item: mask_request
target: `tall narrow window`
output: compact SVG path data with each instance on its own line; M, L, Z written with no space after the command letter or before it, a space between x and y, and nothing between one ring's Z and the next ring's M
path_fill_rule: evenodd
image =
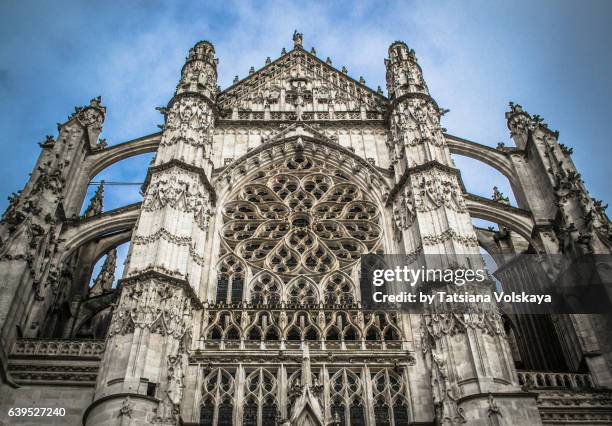
M205 377L202 387L202 395L199 426L229 426L233 424L233 408L234 386L234 378L226 371L222 369L215 369Z
M217 269L218 271L217 280L216 303L240 303L243 299L244 267L240 261L235 257L231 255L222 258L219 263Z

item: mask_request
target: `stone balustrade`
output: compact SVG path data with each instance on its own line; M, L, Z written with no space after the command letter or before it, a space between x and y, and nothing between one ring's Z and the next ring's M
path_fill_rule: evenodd
M11 357L21 357L25 356L44 357L72 357L101 359L104 352L105 346L104 340L89 340L55 339L17 339L13 346L11 353Z
M577 390L592 389L594 388L593 382L589 373L574 373L552 372L526 371L519 371L517 372L519 384L528 388L540 389L551 388L560 388Z

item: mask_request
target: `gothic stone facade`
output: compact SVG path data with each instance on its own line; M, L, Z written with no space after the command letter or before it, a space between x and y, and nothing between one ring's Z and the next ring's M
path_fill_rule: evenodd
M612 423L611 376L612 354L605 318L596 316L511 316L495 309L477 314L409 314L363 309L357 284L360 255L368 253L440 254L444 265L462 265L466 255L478 255L481 246L494 256L505 284L521 279L522 265L512 265L515 254L527 252L572 255L610 252L610 225L600 201L590 198L570 158L571 152L541 120L512 103L506 116L515 147L487 147L446 133L440 126L442 111L431 96L414 52L401 42L392 43L386 60L387 96L370 88L303 48L301 33L294 33L294 48L222 91L217 85L217 62L212 44L200 41L189 52L174 97L161 112L166 118L161 132L110 147L99 138L106 111L99 98L74 112L42 145L39 160L25 188L11 197L0 227L0 402L2 421L13 424L51 423L97 425L193 424L208 425L473 425L606 424ZM98 189L84 215L79 215L89 181L103 169L123 159L147 152L156 152L143 185L143 202L102 213L103 188ZM519 207L511 207L497 190L492 200L467 193L450 153L469 156L496 168L511 182ZM65 407L65 417L7 417L9 407ZM116 289L112 287L117 245L131 241L125 272ZM93 265L106 253L105 265L92 288L88 285ZM473 216L499 223L499 231L473 227Z

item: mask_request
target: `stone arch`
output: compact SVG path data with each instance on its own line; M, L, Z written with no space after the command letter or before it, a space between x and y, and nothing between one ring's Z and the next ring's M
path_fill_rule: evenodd
M518 186L515 171L511 159L503 151L484 145L455 136L446 134L445 137L447 144L451 153L471 158L477 160L490 166L506 177L512 186L513 192Z
M471 216L497 223L511 230L516 232L528 241L532 242L531 236L534 225L534 222L530 212L517 208L509 206L472 194L465 194L466 205Z
M256 304L264 304L264 305L280 303L282 294L283 284L280 278L275 274L270 271L260 271L249 280L246 297L251 303Z
M93 291L90 284L96 262L111 250L131 240L133 228L139 213L139 206L137 205L126 211L114 211L67 224L60 237L63 241L59 257L55 261L59 278L56 296L40 311L41 323L45 324L42 333L48 337L77 338L103 338L110 324L110 306L115 301L118 294L111 286L116 277L116 258L106 266L106 271L100 278ZM68 303L69 309L61 311L64 303Z
M305 276L298 276L286 284L282 297L285 302L296 304L318 304L321 300L320 290L315 281ZM303 299L305 302L301 303Z
M63 243L62 260L66 258L70 255L79 247L85 243L94 239L114 233L129 231L133 229L140 214L140 202L121 208L109 211L91 218L70 223L62 232L61 237L64 241Z
M216 187L218 196L217 210L220 232L214 245L225 247L245 260L254 276L249 278L247 298L251 299L251 286L261 270L268 270L281 280L283 289L281 300L287 301L287 284L297 274L316 278L317 304L323 301L321 282L333 271L343 271L346 279L351 285L338 303L354 304L359 292L350 272L358 260L357 252L374 252L387 245L384 222L391 219L384 215L386 195L383 190L388 184L384 173L366 161L355 159L353 153L346 156L343 150L350 152L336 144L333 149L312 139L295 137L269 142L260 149L254 149L244 157L213 175L213 183ZM321 239L321 234L334 233L333 222L338 222L337 227L343 238L333 237L328 244ZM333 204L342 205L339 211L318 211L318 207L325 208ZM285 228L270 230L266 227L281 226ZM375 174L377 181L373 181L369 173ZM351 195L354 199L352 203L345 199ZM307 225L294 225L305 220ZM349 187L357 191L353 195ZM261 259L257 253L265 253ZM336 253L341 253L343 257L336 257ZM319 228L329 225L329 229ZM333 259L328 262L327 256Z
M367 188L372 197L377 204L384 206L386 199L385 192L390 191L390 179L386 170L373 165L350 150L329 139L307 125L305 130L295 124L280 134L256 148L251 150L214 174L214 183L217 187L220 204L224 203L235 187L239 187L244 182L250 180L266 166L276 163L296 152L301 152L305 156L322 161L331 165L343 172L362 188Z
M327 274L321 281L321 289L324 302L328 304L352 304L356 302L357 298L357 292L351 276L344 271L338 270Z
M159 145L161 138L161 133L155 133L150 135L145 136L112 146L91 155L87 158L86 163L88 174L90 179L114 164L126 159L139 155L156 151Z
M79 214L86 198L89 183L95 176L119 162L136 156L156 151L161 137L161 133L157 133L149 135L109 147L92 153L85 157L82 168L78 176L72 180L72 186L69 191L64 202L64 207L68 217Z

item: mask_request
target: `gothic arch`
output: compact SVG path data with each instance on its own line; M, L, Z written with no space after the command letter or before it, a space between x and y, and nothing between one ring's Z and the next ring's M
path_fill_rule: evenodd
M101 172L114 164L126 159L139 155L156 151L159 145L161 138L161 133L156 133L148 135L119 144L108 147L89 156L86 161L89 180Z
M265 167L279 162L296 153L300 153L306 157L323 162L340 170L355 183L363 188L367 188L377 204L383 207L386 200L384 193L390 190L390 180L387 176L387 171L373 165L347 148L321 134L310 126L304 124L305 130L301 126L293 125L270 140L251 150L219 171L215 178L220 204L224 203L234 188L253 178Z
M482 162L490 166L498 171L507 178L514 192L518 185L516 180L515 171L511 160L503 151L474 142L455 136L446 134L445 137L447 144L451 153L468 157Z
M465 201L469 212L472 217L486 220L497 223L511 230L516 232L528 241L532 241L531 236L534 225L533 219L531 215L528 211L506 205L472 194L465 194Z
M339 270L337 271L333 271L323 278L321 288L323 297L326 303L333 304L352 304L356 302L357 298L356 288L350 276L344 271Z
M297 305L312 305L317 304L322 300L320 290L316 282L309 278L304 276L298 276L293 279L286 285L284 293L282 297L287 303Z
M260 271L252 277L248 286L247 299L254 304L261 304L266 305L279 303L281 300L281 296L283 284L279 277L269 271Z
M84 158L82 168L78 175L72 181L72 185L67 194L64 203L64 208L68 217L79 214L85 200L89 183L94 177L118 162L143 154L154 152L157 150L161 137L159 132L96 151L88 155Z
M246 297L254 304L284 301L292 305L314 305L328 302L323 292L332 279L339 278L334 288L326 289L327 293L334 293L332 304L352 304L356 302L356 286L351 272L357 265L361 254L377 251L383 244L383 221L380 185L374 185L359 174L359 170L347 169L346 159L335 155L332 150L323 153L315 146L283 145L274 148L285 151L250 158L259 162L243 169L244 176L239 168L235 176L240 185L233 184L219 194L219 220L223 221L218 244L245 262L248 272ZM370 191L379 192L379 203L373 202L369 195ZM264 277L260 271L267 271L266 283L258 283L258 277ZM224 182L221 174L217 179L217 186Z
M60 237L64 240L64 249L62 253L62 259L67 258L72 252L85 243L94 239L116 232L124 232L133 229L140 213L140 202L124 207L106 212L88 219L77 221L64 229Z

